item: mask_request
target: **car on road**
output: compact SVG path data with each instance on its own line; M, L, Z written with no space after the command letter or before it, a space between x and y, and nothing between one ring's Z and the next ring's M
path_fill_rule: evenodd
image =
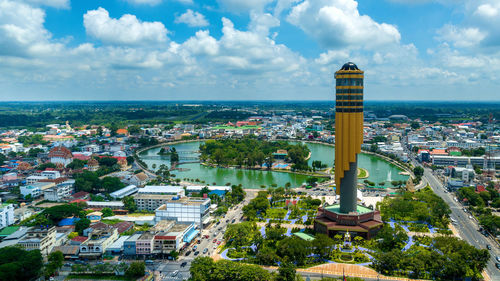
M496 263L495 265L499 270L500 268L500 263Z
M499 263L500 261L500 256L496 256L496 259Z
M187 262L185 261L181 263L180 266L181 267L185 267L187 264Z
M173 277L178 276L176 275L180 272L178 270L174 270L176 271L172 272L171 276Z
M490 250L492 249L490 245L488 245L490 244L486 245L486 247L489 251Z
M154 261L153 260L147 260L144 262L148 265L150 265L154 264Z
M209 237L209 235L204 235L204 236L207 240Z

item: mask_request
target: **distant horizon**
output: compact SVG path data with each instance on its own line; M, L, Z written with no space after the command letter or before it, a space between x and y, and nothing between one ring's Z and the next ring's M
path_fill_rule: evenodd
M292 103L297 102L330 102L334 103L335 99L329 100L260 100L198 100L156 100L152 99L136 100L131 99L129 100L120 100L115 100L14 100L0 101L0 104L5 103L55 103L59 102L68 103L81 103L104 102L118 102L116 103L125 102L151 102L174 103L206 103L229 102L241 103L248 102L260 102L264 103L281 102L288 102ZM471 103L475 104L480 103L500 103L500 99L496 100L455 100L451 101L447 100L364 100L364 102L373 103L381 102L402 103L421 103L419 102L428 103Z

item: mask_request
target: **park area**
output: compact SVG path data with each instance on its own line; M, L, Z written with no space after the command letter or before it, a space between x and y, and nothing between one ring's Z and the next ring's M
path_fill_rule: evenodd
M434 194L429 187L416 192L403 192L393 197L387 197L377 206L385 223L375 239L367 240L357 236L347 240L344 235L337 234L333 237L315 233L311 227L316 210L322 201L304 197L290 198L285 194L262 191L244 209L244 213L248 220L228 227L224 237L226 242L221 251L220 257L225 260L271 266L291 263L298 268L309 268L323 264L355 264L371 268L384 275L413 278L440 280L468 277L472 280L479 280L489 257L488 251L480 250L453 236L451 231L448 227L450 210L443 200Z

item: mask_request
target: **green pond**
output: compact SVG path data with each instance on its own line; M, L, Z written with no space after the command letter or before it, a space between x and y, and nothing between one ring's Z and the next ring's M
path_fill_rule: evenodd
M227 183L236 184L241 184L245 188L260 188L263 184L267 187L272 185L283 186L289 181L293 187L302 185L307 180L308 176L289 173L255 170L244 170L232 168L219 168L207 167L197 163L189 163L197 160L200 141L170 145L175 147L179 154L181 165L177 166L183 171L173 171L177 178L184 179L184 178L199 179L209 184L224 185ZM380 158L367 154L360 154L358 157L358 167L368 170L369 174L368 180L376 183L385 182L385 186L390 186L390 182L396 180L407 180L409 176L400 175L401 170L397 167ZM315 160L319 160L325 163L329 166L333 166L334 160L334 147L328 145L316 143L305 143L311 151L310 165ZM162 164L170 165L169 156L158 156L159 148L153 148L143 152L138 156L151 168L154 163L157 169Z

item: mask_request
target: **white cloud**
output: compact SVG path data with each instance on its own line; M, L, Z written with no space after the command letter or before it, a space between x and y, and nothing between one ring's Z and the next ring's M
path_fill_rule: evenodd
M250 17L251 21L250 19L249 29L253 32L260 34L266 37L269 33L270 28L278 27L280 25L280 21L269 13L261 13L251 12Z
M339 64L339 65L348 60L349 56L349 51L345 50L330 50L325 53L319 54L321 55L317 58L315 60L316 63L323 65L334 63Z
M499 13L500 3L495 4L491 4L487 3L485 4L483 4L477 7L476 12L475 10L474 15L476 15L480 17L493 18L497 16L498 16Z
M390 44L399 43L401 36L397 28L393 25L382 23L378 23L366 15L360 15L357 6L357 2L353 0L306 0L293 7L287 19L291 23L299 27L319 42L323 47L327 48L358 47L371 49Z
M460 48L464 48L477 46L486 38L487 34L479 29L474 27L462 28L457 27L453 25L445 25L444 27L438 30L438 39L449 42L453 43L454 46Z
M84 24L87 34L88 34L106 43L119 44L134 45L167 42L167 30L161 22L142 22L137 19L135 15L125 14L121 18L117 19L110 18L108 11L100 7L96 10L89 10L84 16Z
M61 44L50 42L51 34L44 28L45 14L43 10L39 8L34 8L26 4L19 2L15 2L8 0L0 0L0 56L4 55L9 56L23 56L50 55L62 48Z
M201 31L196 32L195 36L190 38L185 42L184 41L183 46L193 54L198 55L209 55L213 56L219 53L219 46L217 40L209 35L209 30Z
M209 25L209 23L206 19L202 14L198 12L194 12L190 9L188 9L185 13L175 18L175 23L184 23L191 27L204 27Z
M70 7L70 0L23 0L26 2L30 4L47 6L57 8L61 8L66 9Z
M218 4L224 9L228 11L238 13L243 12L247 12L253 10L258 11L262 11L266 6L274 1L275 0L217 0Z

